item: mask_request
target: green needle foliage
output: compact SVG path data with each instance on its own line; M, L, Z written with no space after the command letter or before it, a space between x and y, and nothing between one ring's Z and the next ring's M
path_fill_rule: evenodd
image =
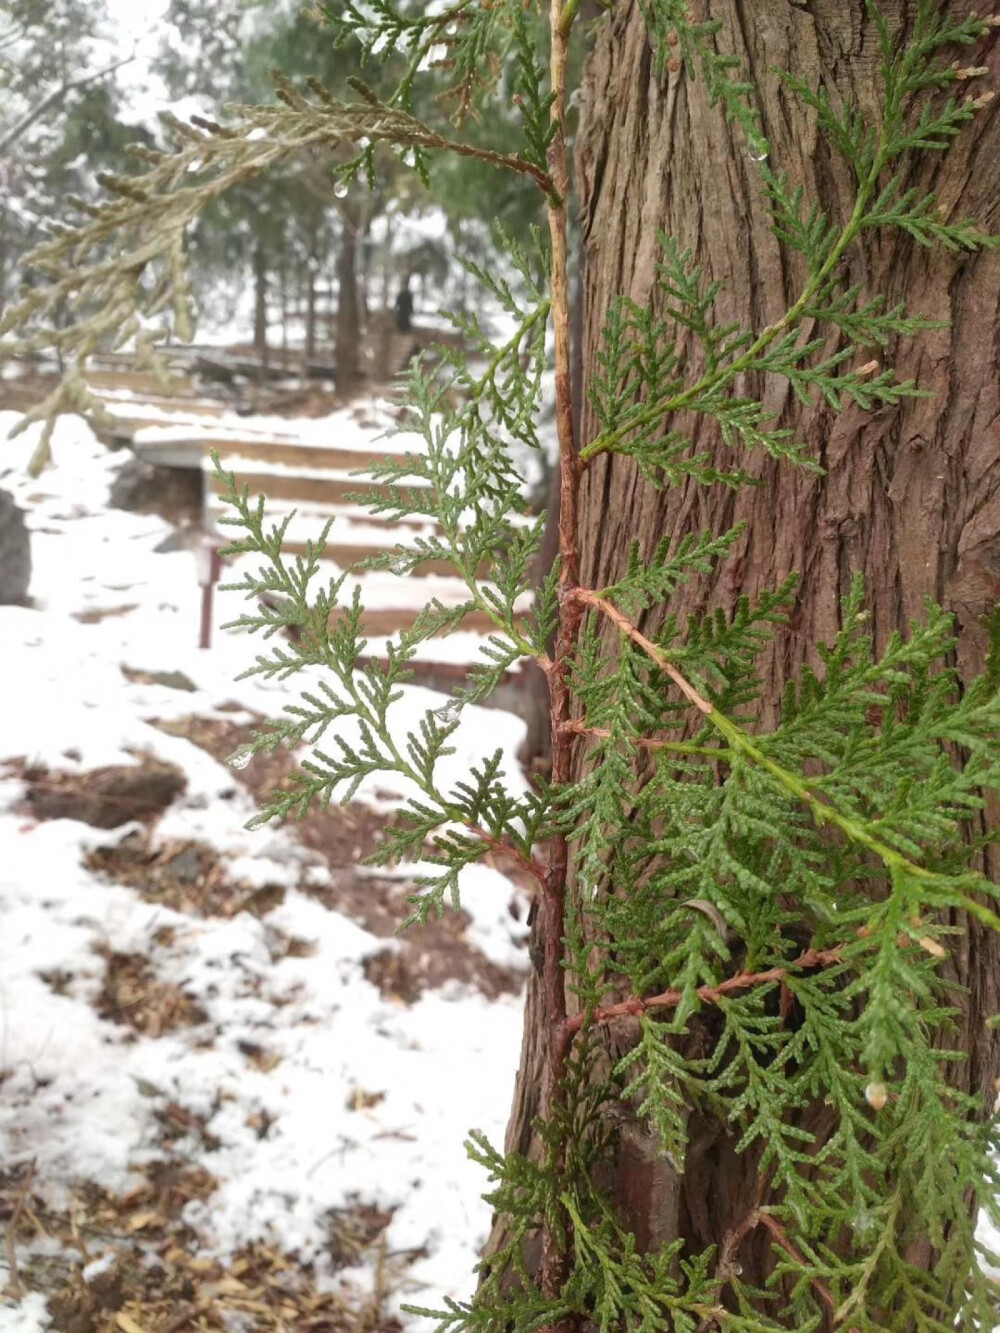
M431 605L371 659L358 589L322 575L326 530L302 557L285 557L281 525L221 470L248 611L234 624L267 642L248 674L302 680L302 694L232 762L284 743L309 749L299 775L255 823L350 799L373 774L394 775L412 793L374 860L431 862L412 899L417 920L459 901L463 868L500 848L536 877L543 902L554 902L566 840L573 866L555 972L576 1016L555 1025L556 1088L537 1124L538 1152L502 1154L474 1132L468 1150L487 1172L503 1232L473 1299L428 1313L443 1333L527 1333L565 1323L611 1330L750 1333L842 1327L864 1333L995 1328L1000 1304L976 1230L976 1209L994 1212L1000 1129L988 1106L954 1087L961 997L947 962L964 920L997 930L996 887L979 871L985 792L1000 789L1000 618L984 676L959 688L952 621L936 606L876 652L858 579L843 602L840 631L787 688L775 727L762 729L757 659L796 602L795 579L726 615L669 616L653 640L633 620L727 559L739 530L660 544L647 560L635 545L617 582L602 589L577 589L559 564L538 588L533 572L543 530L523 505L518 453L537 447L548 323L558 296L542 238L525 254L510 243L507 276L473 270L507 314L512 334L497 344L474 317L458 321L466 351L449 349L434 374L413 369L405 429L422 448L376 467L373 512L390 519L422 516L435 528L371 563L405 577L427 559L449 563L467 590L461 606ZM580 455L628 454L654 485L747 486L743 450L819 472L807 449L763 407L769 376L786 381L803 405L875 410L919 393L883 360L897 342L939 323L844 280L842 260L873 228L903 232L922 245L966 252L998 245L971 220L943 217L934 197L910 186L914 156L945 151L990 95L956 98L954 87L984 72L953 60L993 25L920 0L907 41L897 44L873 0L867 6L881 41L881 107L871 118L781 73L853 173L856 196L844 214L808 199L771 160L752 88L717 44L721 23L695 23L684 0L642 0L660 67L703 81L755 160L774 229L803 285L781 318L760 331L718 319L719 283L708 283L679 238L664 236L653 303L614 302L588 391L599 429ZM146 175L108 182L116 198L36 253L40 281L3 320L10 350L56 347L76 359L42 416L83 404L86 356L124 331L151 350L158 335L139 319L186 310L183 228L217 192L305 144L329 144L342 172L362 172L377 140L425 171L435 151L474 155L535 180L555 218L562 206L548 174L563 90L550 88L538 13L520 0L464 0L431 13L396 0L347 1L324 14L334 40L360 39L371 61L391 49L405 72L384 102L360 84L352 103L314 85L308 98L282 80L280 108L239 110L232 125L183 128L177 152L150 156ZM613 1170L622 1102L651 1127L674 1170L684 1172L692 1112L727 1127L760 1176L739 1234L698 1254L681 1240L644 1254L600 1182ZM583 777L514 793L496 752L450 786L440 778L465 706L484 700L522 657L568 685L572 713L555 720L590 743ZM476 610L494 626L465 690L401 735L394 713L420 645ZM459 124L511 70L524 131L520 152L494 155L411 117L411 90L434 60L445 62ZM762 1227L773 1241L773 1270L763 1290L743 1280L737 1249ZM730 448L731 468L673 424L692 413ZM636 1039L608 1065L604 1026L623 1014L635 1019ZM575 2L557 10L554 42L573 25ZM61 304L76 318L55 330L49 321ZM537 1245L560 1261L540 1275Z

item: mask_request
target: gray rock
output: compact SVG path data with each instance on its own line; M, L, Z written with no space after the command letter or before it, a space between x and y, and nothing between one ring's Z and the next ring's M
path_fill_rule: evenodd
M195 883L202 873L202 862L196 847L188 846L180 851L169 863L169 868L172 874L183 883Z
M102 829L110 829L132 820L145 821L158 817L187 787L186 776L174 766L146 758L137 766L110 766L79 774L51 773L44 770L31 772L26 793L28 807L37 820L74 819Z
M129 511L143 511L154 507L159 497L161 479L156 468L143 460L132 458L120 468L111 485L109 493L109 502L112 507Z
M31 575L30 537L25 522L24 515L8 492L0 490L0 605L23 604L27 601Z
M121 467L110 487L109 500L112 507L132 512L159 514L174 523L186 518L197 520L200 516L202 501L202 478L200 469L167 466L152 463L145 459L131 458Z

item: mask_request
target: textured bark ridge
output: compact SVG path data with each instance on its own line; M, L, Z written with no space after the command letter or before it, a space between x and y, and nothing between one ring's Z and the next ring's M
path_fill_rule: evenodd
M795 614L762 663L766 692L759 723L773 725L784 682L838 626L839 602L856 570L864 573L877 645L921 613L926 596L955 611L960 629L959 667L967 679L983 665L984 635L978 619L1000 603L1000 253L972 258L922 250L904 238L878 236L846 260L848 280L917 312L951 319L951 327L907 339L890 353L901 378L911 377L935 396L876 413L804 411L779 382L767 385L767 402L808 442L827 473L819 479L755 456L739 460L764 483L739 494L689 485L657 493L628 459L600 457L586 470L581 499L581 581L594 588L616 581L635 536L648 554L660 538L748 523L741 545L712 580L682 592L670 608L676 612L731 605L799 570L803 582ZM638 0L621 0L606 22L587 63L576 163L585 268L583 371L585 385L609 304L620 292L646 303L654 287L658 228L692 249L709 279L722 279L721 317L759 330L782 314L800 292L804 276L781 252L767 222L758 169L701 84L680 70L658 77ZM769 69L777 64L847 100L872 108L878 66L875 34L859 0L693 0L695 17L722 19L718 48L737 54L756 87L773 162L841 217L852 200L847 172ZM627 1107L622 1107L616 1192L646 1247L685 1235L694 1251L719 1242L752 1205L758 1185L754 1159L738 1157L717 1126L692 1122L688 1169L679 1178ZM946 156L922 162L913 182L935 190L947 216L974 216L986 230L1000 229L1000 116L994 103ZM970 922L966 940L956 940L953 966L970 995L957 1042L970 1056L956 1076L990 1096L1000 1066L1000 1047L983 1020L1000 1007L1000 941ZM507 1147L528 1150L543 1075L536 986L529 988L525 1041ZM764 1276L771 1266L768 1237L757 1233L740 1250L745 1281ZM673 423L723 462L732 462L711 425L683 418ZM978 47L974 63L990 64L994 88L1000 73L1000 42ZM584 406L581 444L597 434L593 416ZM884 7L897 24L913 11L891 2ZM577 776L588 763L582 742L574 761ZM655 630L664 613L653 611L643 627ZM986 871L1000 881L1000 851ZM810 1126L822 1136L822 1112L817 1109ZM612 1038L627 1048L629 1033Z

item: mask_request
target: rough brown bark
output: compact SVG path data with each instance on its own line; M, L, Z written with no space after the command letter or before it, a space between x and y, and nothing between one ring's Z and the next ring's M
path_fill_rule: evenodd
M901 378L912 377L934 397L875 413L803 411L780 383L766 385L766 401L807 440L827 473L821 479L756 458L739 460L765 484L738 494L688 485L658 493L627 459L600 457L587 469L581 492L581 583L594 588L616 581L633 537L649 552L661 538L748 523L737 552L711 580L690 588L670 606L676 612L728 607L799 570L803 584L793 618L762 663L765 694L759 724L773 725L784 683L838 627L839 602L856 570L864 573L877 645L918 615L927 596L955 611L961 636L957 663L967 679L983 666L984 636L978 618L1000 603L1000 397L996 375L1000 335L1000 254L955 258L892 235L850 252L849 281L952 323L948 330L922 333L891 352ZM614 8L588 61L576 154L581 223L585 250L584 380L594 363L605 313L620 292L645 304L654 288L658 228L677 237L711 278L722 279L721 317L760 329L781 315L801 290L802 275L780 250L769 228L755 164L700 82L677 70L658 80L638 0L624 0ZM722 19L719 48L737 54L759 90L763 124L776 163L837 213L850 197L847 173L816 133L812 119L778 84L768 67L778 64L839 97L872 109L878 61L874 32L858 0L693 0L695 17ZM626 1106L618 1108L620 1149L615 1190L643 1247L684 1236L695 1251L722 1240L752 1206L758 1184L753 1158L739 1158L717 1125L692 1121L687 1173L679 1178ZM974 215L987 230L1000 229L1000 118L995 103L946 156L919 164L913 181L934 190L950 216ZM1000 1044L982 1020L1000 1007L1000 939L969 922L967 937L955 946L954 970L970 992L958 1041L970 1056L956 1075L989 1097L1000 1066ZM507 1145L528 1152L546 1071L539 986L534 978L528 992L524 1045ZM762 1229L742 1242L744 1280L760 1279L771 1267L769 1236ZM706 423L684 419L672 423L725 463L733 461ZM996 86L1000 51L995 39L978 48L974 62L992 66L984 86ZM898 25L914 8L902 1L883 6ZM581 443L595 437L595 422L584 407ZM573 777L588 763L582 740L574 754ZM986 872L1000 881L1000 852L994 851ZM654 631L665 613L660 609L640 623Z

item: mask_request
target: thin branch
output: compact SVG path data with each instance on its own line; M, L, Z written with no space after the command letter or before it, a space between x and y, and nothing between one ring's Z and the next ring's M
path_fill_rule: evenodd
M772 1171L765 1171L758 1174L751 1205L741 1219L724 1234L715 1269L715 1301L720 1299L723 1287L737 1275L736 1264L739 1251L747 1237L754 1231L761 1221L760 1208L771 1183ZM725 1313L724 1307L718 1307L703 1317L695 1333L706 1333Z
M11 1219L6 1230L5 1245L10 1273L8 1287L15 1300L20 1300L23 1294L17 1258L17 1234L21 1219L28 1206L28 1197L35 1177L37 1163L33 1159L28 1165L23 1178L19 1186Z
M621 632L644 649L647 653L677 686L688 700L705 715L710 716L714 713L713 705L702 697L670 661L665 651L643 635L614 605L591 590L578 588L575 594L579 601L601 612L611 620Z
M817 795L800 776L779 764L763 751L754 738L700 695L671 662L667 651L647 638L612 604L591 590L577 588L574 593L577 601L598 610L608 617L622 633L643 648L660 669L664 671L690 702L704 714L710 724L729 742L731 749L769 774L781 788L805 805L817 826L833 825L851 841L877 856L890 873L897 872L924 882L936 880L937 874L901 853L873 833L868 822L846 814ZM1000 916L968 893L955 892L955 899L968 913L992 929L1000 930Z
M688 742L680 742L637 736L630 738L637 747L652 750L663 750L675 753L707 757L724 761L731 760L734 752L728 748L706 746ZM571 734L607 739L613 735L609 728L588 726L583 719L572 719L561 725L561 730Z
M793 1260L804 1268L808 1266L806 1260L791 1240L783 1227L768 1211L761 1209L758 1215L758 1221L771 1235L775 1241ZM838 1315L836 1303L828 1287L817 1278L811 1278L810 1282L822 1300L832 1318L836 1320Z
M562 0L549 0L551 120L554 133L547 153L553 188L547 195L547 213L551 247L550 288L555 364L556 422L559 447L559 614L552 668L548 673L552 738L552 782L555 787L568 785L572 776L572 739L561 727L571 715L570 669L584 612L572 594L579 580L578 533L580 467L573 412L569 294L568 233L569 162L565 126L569 33L563 26L566 13ZM547 1047L540 1115L550 1121L566 1098L565 1077L569 1043L564 1032L567 1012L564 942L569 851L566 833L558 833L549 843L549 883L540 903L538 934L542 949L541 1007ZM546 1216L542 1229L538 1282L543 1297L558 1300L570 1271L572 1242L561 1239L551 1217ZM553 1165L560 1174L566 1167L566 1141L552 1149ZM547 1327L544 1333L562 1333L572 1322L564 1318ZM573 1224L565 1218L569 1234Z
M694 993L704 1004L716 1004L732 993L764 985L783 982L803 969L825 967L836 964L842 959L843 945L826 950L808 949L787 965L768 969L760 972L739 972L717 984L700 986ZM565 1021L564 1030L569 1039L585 1027L606 1024L620 1017L638 1017L651 1010L662 1008L676 1008L684 999L687 992L672 988L651 997L631 997L616 1004L578 1013Z
M547 867L520 851L517 847L490 833L480 826L467 822L463 825L478 837L493 851L510 859L523 871L533 877L544 891L549 885L549 872Z
M27 31L27 25L22 21L12 26L12 28L0 35L0 50L4 50L15 43L26 35Z
M0 140L0 154L7 152L46 112L66 98L71 92L95 82L131 63L137 58L134 49L131 55L124 57L101 69L65 82L54 89L24 115Z

